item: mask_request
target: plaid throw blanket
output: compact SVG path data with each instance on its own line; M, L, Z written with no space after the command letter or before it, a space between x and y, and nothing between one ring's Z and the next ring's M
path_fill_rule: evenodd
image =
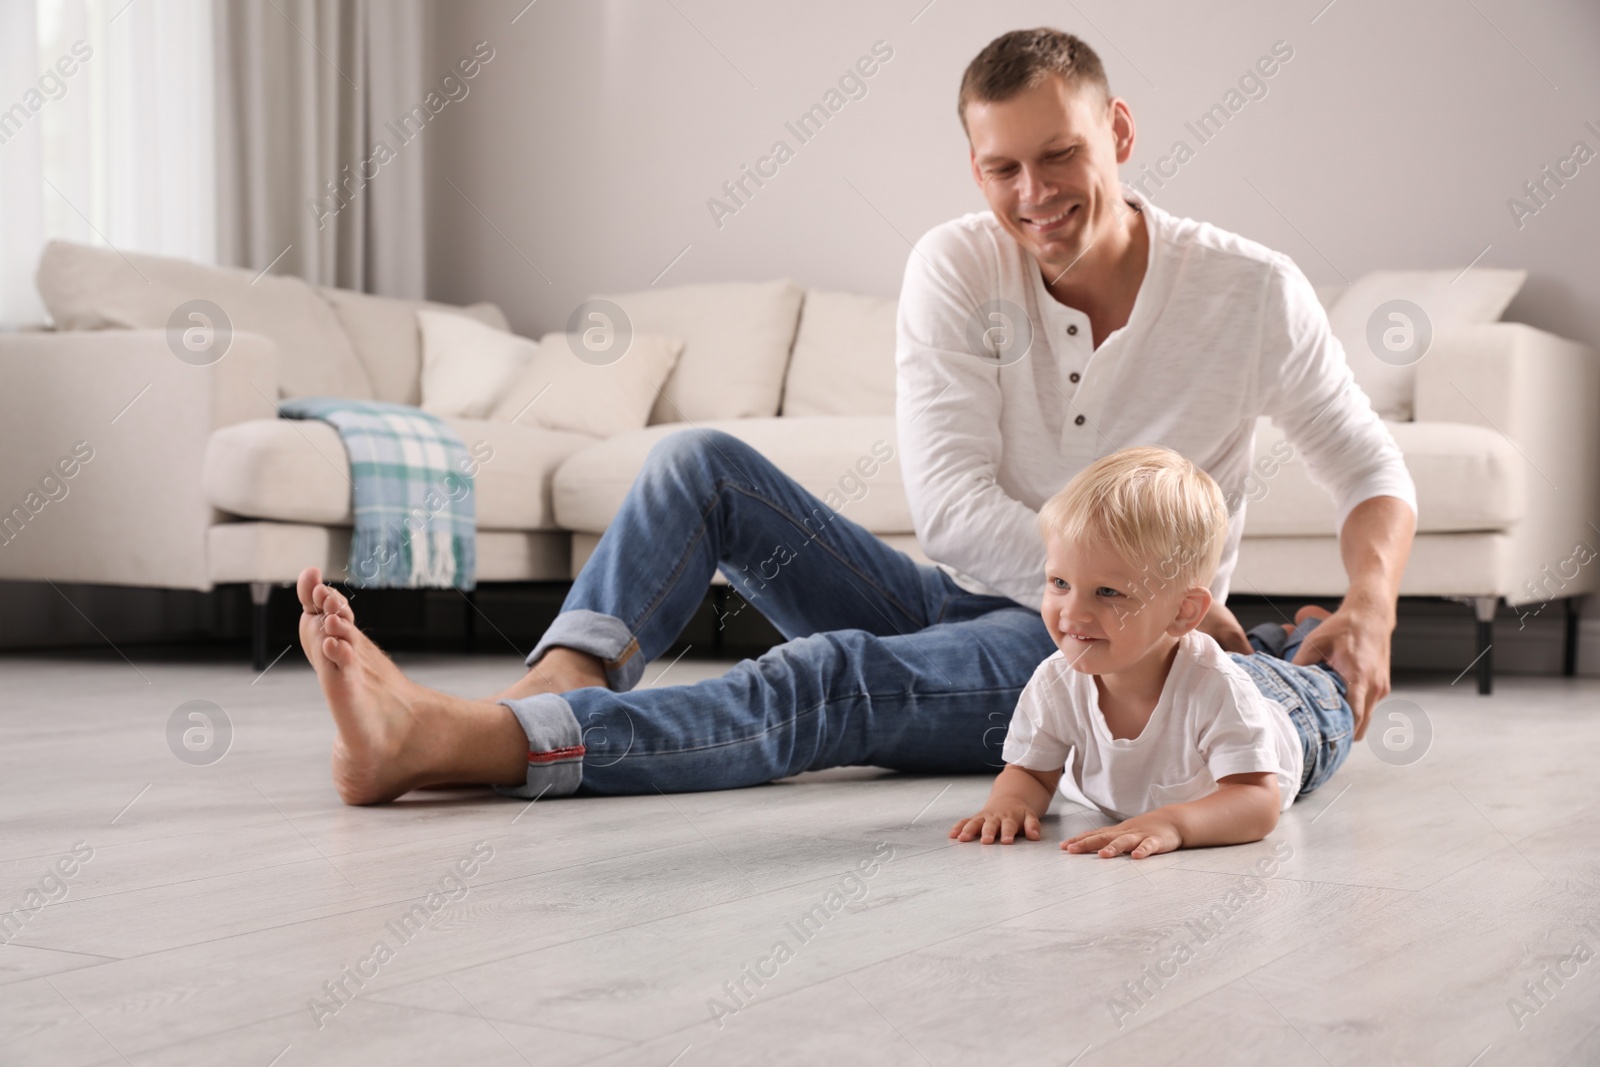
M373 587L449 587L471 590L475 582L475 503L472 475L476 468L459 436L436 417L409 406L372 401L316 397L280 401L279 414L285 418L322 420L336 427L348 454L352 483L354 523L347 576L349 584Z

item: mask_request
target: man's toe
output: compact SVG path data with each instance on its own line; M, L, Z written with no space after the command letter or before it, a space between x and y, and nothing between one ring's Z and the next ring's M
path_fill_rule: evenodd
M307 567L300 574L297 580L297 595L304 611L309 612L319 611L313 598L315 590L321 587L321 576L320 569L316 567Z
M320 585L313 594L317 611L331 616L337 616L353 622L354 616L347 598L332 586Z
M347 641L331 636L325 636L322 640L322 650L327 659L337 666L343 668L348 668L354 660L354 650L352 645Z

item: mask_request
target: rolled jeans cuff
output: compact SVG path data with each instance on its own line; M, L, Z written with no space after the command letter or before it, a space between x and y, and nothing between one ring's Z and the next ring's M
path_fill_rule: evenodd
M1278 623L1267 622L1258 625L1247 632L1247 637L1252 639L1251 644L1258 650L1282 659L1286 648L1291 638Z
M561 796L576 792L582 780L584 748L581 729L569 703L558 694L542 693L526 698L501 701L516 717L528 739L526 783L516 786L494 785L496 792L508 796L537 799L546 796Z
M602 661L609 688L618 692L631 690L642 677L645 665L637 640L619 618L586 609L571 609L560 613L524 661L531 669L550 647L559 646L568 647L594 656Z

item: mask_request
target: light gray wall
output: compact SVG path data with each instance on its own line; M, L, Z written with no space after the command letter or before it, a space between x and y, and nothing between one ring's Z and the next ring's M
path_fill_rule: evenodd
M1161 191L1149 186L1161 206L1244 234L1290 254L1316 283L1332 283L1376 268L1463 268L1488 245L1482 266L1527 267L1531 278L1506 315L1600 347L1600 159L1589 164L1519 229L1506 202L1581 139L1600 152L1600 80L1600 7L1591 0L1403 0L1168 2L988 3L820 0L791 4L703 0L539 0L516 18L525 0L435 3L432 63L442 72L481 39L497 50L464 99L429 129L430 296L451 301L496 300L523 334L561 328L571 307L591 293L699 281L793 277L805 285L894 295L912 239L943 219L985 207L970 179L953 101L963 67L988 40L1009 29L1050 23L1083 35L1103 55L1114 91L1131 101L1140 135L1128 180L1180 138L1199 144L1185 129L1280 40L1295 56ZM811 142L803 145L785 128L881 39L894 53ZM796 155L719 229L705 202L783 138Z

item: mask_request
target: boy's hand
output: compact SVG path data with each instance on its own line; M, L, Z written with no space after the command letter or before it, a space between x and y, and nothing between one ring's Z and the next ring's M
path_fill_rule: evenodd
M1174 821L1154 813L1148 813L1113 826L1078 834L1066 840L1060 847L1064 850L1076 853L1097 851L1101 857L1109 858L1125 853L1136 859L1182 848L1183 840Z
M997 805L991 804L974 816L957 821L951 829L948 836L963 842L971 841L981 834L981 844L993 843L998 832L1000 844L1013 844L1017 829L1021 828L1027 840L1038 840L1040 836L1040 821L1025 805L1018 803Z

